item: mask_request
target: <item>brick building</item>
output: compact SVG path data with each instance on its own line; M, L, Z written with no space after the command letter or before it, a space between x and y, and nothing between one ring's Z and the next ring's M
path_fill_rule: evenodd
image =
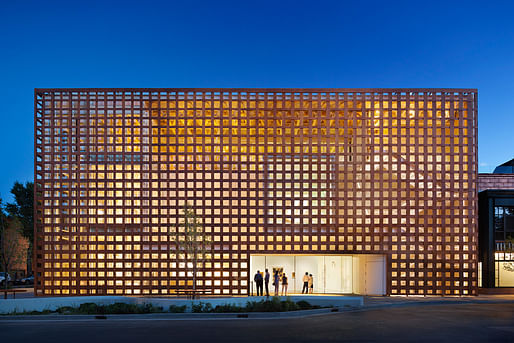
M514 159L495 168L494 173L479 173L479 251L481 286L485 288L504 288L514 288Z

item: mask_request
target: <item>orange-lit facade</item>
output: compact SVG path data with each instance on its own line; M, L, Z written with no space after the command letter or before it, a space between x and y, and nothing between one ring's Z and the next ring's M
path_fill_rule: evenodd
M190 266L184 257L173 253L170 237L180 219L186 200L193 206L212 242L212 254L198 272L197 287L223 295L248 295L254 271L249 269L252 254L297 255L383 255L386 261L386 295L476 295L477 289L477 93L475 89L35 89L35 286L37 295L168 295L191 285Z

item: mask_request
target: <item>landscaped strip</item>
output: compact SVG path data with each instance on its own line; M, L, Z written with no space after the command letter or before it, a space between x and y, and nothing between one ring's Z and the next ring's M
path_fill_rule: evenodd
M14 312L9 313L8 315L41 315L50 314L81 315L87 314L94 315L121 314L139 314L162 313L183 313L187 312L187 305L170 305L166 311L162 306L157 306L150 304L130 304L118 302L113 304L105 305L101 305L94 303L84 303L78 306L63 306L53 310ZM202 302L191 305L191 312L196 313L231 313L254 312L280 312L304 310L317 309L321 308L321 306L311 304L304 300L296 302L290 299L282 300L278 297L274 297L270 300L252 301L248 301L245 306L233 304L225 304L213 306L209 302L204 303Z

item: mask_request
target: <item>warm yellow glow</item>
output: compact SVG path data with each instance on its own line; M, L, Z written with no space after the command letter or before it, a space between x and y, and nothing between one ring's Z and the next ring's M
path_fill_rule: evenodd
M246 268L247 251L266 250L290 254L300 252L314 256L338 252L391 253L391 293L412 295L429 294L466 294L476 263L476 254L469 238L473 219L469 218L470 203L460 196L473 190L472 174L475 153L469 133L475 116L467 101L446 100L430 95L374 95L354 94L344 101L333 94L291 95L282 94L270 100L267 93L228 99L222 94L200 95L193 100L188 94L176 95L174 100L159 100L155 94L137 95L128 92L124 101L111 94L100 100L65 100L98 104L85 117L78 111L76 133L65 137L45 130L53 125L68 127L69 119L59 108L72 109L60 99L49 99L53 117L42 129L42 198L41 238L45 270L62 269L45 275L44 287L56 286L49 294L91 294L102 286L110 294L168 294L167 285L187 285L182 278L190 265L173 262L168 255L168 234L175 226L183 199L191 199L216 245L215 261L204 273L209 278L198 285L215 287L217 294L227 294L229 285L237 286L232 290L244 294L248 280ZM59 153L73 146L78 150L78 161L63 161ZM72 286L69 273L78 273L87 280ZM75 140L73 144L63 143L59 139ZM414 272L425 268L429 271L421 275ZM451 275L442 274L441 270L452 270ZM76 272L77 262L83 271Z

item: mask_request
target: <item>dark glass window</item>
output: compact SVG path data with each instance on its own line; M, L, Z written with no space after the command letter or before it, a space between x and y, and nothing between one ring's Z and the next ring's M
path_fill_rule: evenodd
M514 239L514 207L495 206L494 211L494 221L495 235L495 239L498 240Z

